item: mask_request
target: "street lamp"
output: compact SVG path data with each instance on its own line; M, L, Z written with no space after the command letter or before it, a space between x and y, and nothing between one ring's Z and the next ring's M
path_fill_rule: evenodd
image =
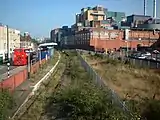
M128 41L126 39L125 43L126 41L127 53L127 58L128 56Z
M10 60L10 48L9 35L9 30L8 25L6 25L7 31L7 51L8 63Z

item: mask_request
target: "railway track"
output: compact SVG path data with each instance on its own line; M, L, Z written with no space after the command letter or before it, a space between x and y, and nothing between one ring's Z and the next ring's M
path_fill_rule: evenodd
M27 102L27 106L25 106L23 110L21 112L16 118L15 116L15 120L23 120L23 116L24 118L28 115L28 111L32 109L36 109L32 107L36 106L36 104L39 104L44 101L42 101L38 100L42 97L45 97L47 99L50 95L51 94L54 92L56 92L56 91L61 85L63 81L63 74L67 69L67 68L70 63L70 61L65 60L65 63L59 63L62 65L59 65L57 69L54 72L51 77L53 78L49 78L49 80L47 82L43 83L39 90L40 91L37 91L36 95ZM54 84L52 83L54 78L54 80L57 79L58 81L54 87L51 85L53 84L54 86L55 82ZM38 118L35 119L37 120L41 120L41 119L43 115L43 113L41 113ZM62 71L62 67L64 67L63 69ZM46 96L44 96L45 94ZM46 94L47 92L47 95Z

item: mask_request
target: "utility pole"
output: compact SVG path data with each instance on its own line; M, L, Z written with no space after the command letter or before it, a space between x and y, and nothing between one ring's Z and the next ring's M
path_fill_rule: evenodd
M10 48L9 35L9 29L7 24L6 28L7 26L7 52L8 62L10 62Z
M27 62L29 63L27 65L28 69L28 78L30 78L31 66L30 57L30 53L29 51L28 55L27 59L28 58Z

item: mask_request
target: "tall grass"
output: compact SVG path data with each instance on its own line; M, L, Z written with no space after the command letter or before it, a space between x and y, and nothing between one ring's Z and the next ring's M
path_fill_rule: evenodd
M112 103L111 97L107 90L106 92L101 88L96 86L89 77L88 73L81 67L80 63L75 54L75 53L70 54L70 59L71 63L68 69L69 73L67 75L71 82L66 86L62 89L60 89L50 97L50 101L48 105L48 106L52 107L58 111L56 115L55 114L55 119L62 118L67 118L70 120L129 120L132 118L128 118L124 112L116 105ZM55 107L52 106L57 106Z
M13 98L7 89L1 89L0 94L0 120L7 120L8 119L9 111L13 106L14 105L14 101Z
M137 113L142 116L143 119L152 120L159 120L160 118L160 76L159 74L155 73L151 70L142 68L139 68L133 65L127 61L128 62L123 62L117 59L105 58L104 58L101 56L94 55L90 55L88 59L93 60L91 59L99 60L96 62L100 64L98 65L101 66L101 70L98 71L100 72L104 71L105 73L105 78L103 79L109 79L112 83L115 82L114 84L116 84L120 81L122 81L119 79L125 78L129 80L129 79L134 81L135 79L142 80L138 82L140 85L141 81L148 84L145 87L148 89L146 90L151 89L148 91L146 91L148 96L143 95L138 96L140 99L137 100L137 99L132 98L128 99L124 98L126 101L126 103L131 110L135 113ZM136 91L135 87L133 91L131 89L133 88L130 88L131 93L130 94L128 90L128 94L130 97L137 97L137 95L137 94L133 92ZM98 61L103 61L101 60L105 60L105 62L100 62ZM132 96L132 92L135 95L133 96ZM121 85L118 86L121 87ZM133 86L136 87L136 86L137 85ZM127 88L122 88L125 89Z

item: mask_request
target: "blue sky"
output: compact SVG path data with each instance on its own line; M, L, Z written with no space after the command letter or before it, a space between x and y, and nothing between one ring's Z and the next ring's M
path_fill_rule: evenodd
M127 16L133 13L136 14L143 14L143 0L0 0L0 22L4 24L8 24L10 27L18 29L22 31L23 32L27 31L27 32L31 33L32 36L37 37L48 37L51 29L53 29L57 27L61 27L63 25L69 25L69 26L75 22L75 14L80 12L81 8L91 6L91 7L97 5L97 4L102 5L107 8L111 11L117 11L126 12ZM147 14L152 15L152 0L148 0L148 3Z

